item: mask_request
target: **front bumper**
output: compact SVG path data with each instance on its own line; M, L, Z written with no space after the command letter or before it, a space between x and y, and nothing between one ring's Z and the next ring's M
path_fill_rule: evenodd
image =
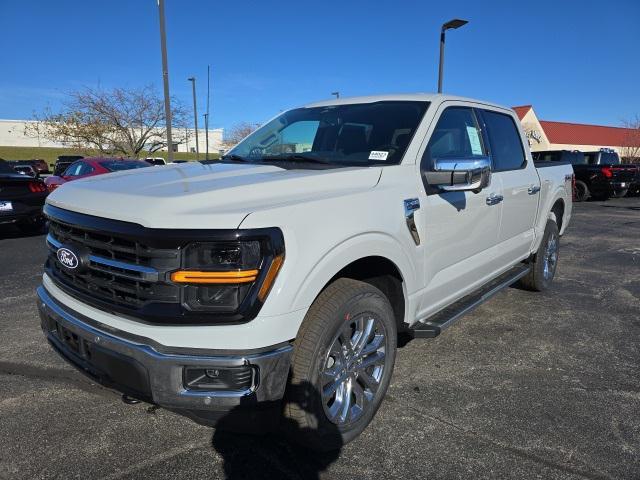
M205 423L215 423L217 411L223 413L242 406L258 407L276 402L283 397L289 371L292 347L285 345L265 352L227 355L201 350L174 349L170 352L162 351L171 347L163 347L150 340L130 335L94 321L69 309L54 299L44 287L40 286L37 291L41 325L49 343L66 360L98 383L132 397L173 410L179 411ZM250 387L240 390L192 390L185 387L184 368L191 367L213 369L222 369L250 365L253 375Z

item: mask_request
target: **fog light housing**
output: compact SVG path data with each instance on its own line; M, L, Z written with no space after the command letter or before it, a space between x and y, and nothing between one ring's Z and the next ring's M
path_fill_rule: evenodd
M183 372L183 378L184 388L191 391L246 391L251 389L256 386L257 372L256 367L249 365L234 367L184 367Z

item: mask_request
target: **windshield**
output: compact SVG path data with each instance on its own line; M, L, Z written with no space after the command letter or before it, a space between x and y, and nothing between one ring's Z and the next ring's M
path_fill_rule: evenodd
M253 133L241 142L223 158L253 162L263 162L289 160L316 162L320 161L335 165L379 165L399 164L429 104L425 102L411 101L382 101L373 103L351 104L304 108L287 111Z
M104 161L100 162L101 166L112 172L117 171L133 169L149 167L150 165L145 162L139 161L113 160L108 161Z

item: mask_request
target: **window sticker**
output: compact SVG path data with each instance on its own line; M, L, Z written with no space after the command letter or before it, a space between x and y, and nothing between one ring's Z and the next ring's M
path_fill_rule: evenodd
M385 151L371 151L369 156L368 159L371 160L383 160L381 161L387 160L387 159L389 152Z
M480 140L478 131L475 126L466 126L467 134L469 138L471 149L472 155L478 155L483 156L482 148Z

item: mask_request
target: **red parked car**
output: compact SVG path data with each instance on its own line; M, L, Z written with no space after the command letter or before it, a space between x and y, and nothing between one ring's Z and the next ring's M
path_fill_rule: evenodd
M54 175L46 178L45 183L49 191L53 190L66 182L82 178L104 174L117 171L150 167L151 165L145 161L130 159L106 158L99 158L84 158L75 162L68 166L62 174L58 176Z

